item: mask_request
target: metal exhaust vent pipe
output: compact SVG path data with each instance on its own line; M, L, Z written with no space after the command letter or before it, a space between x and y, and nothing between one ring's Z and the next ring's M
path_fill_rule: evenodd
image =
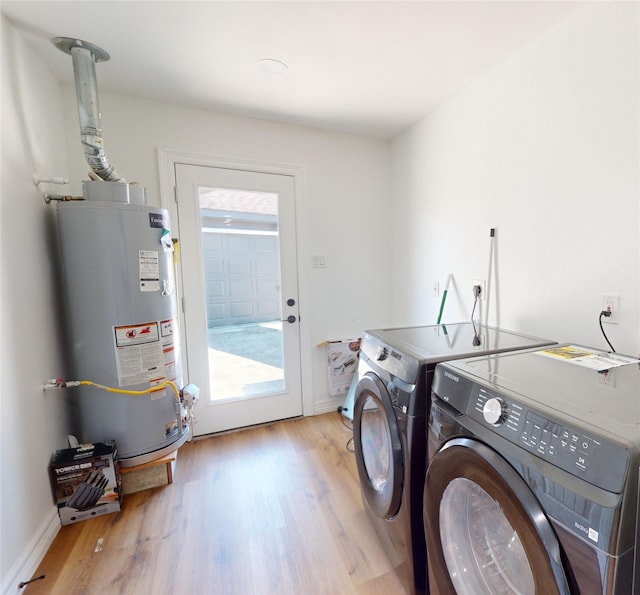
M60 50L72 56L81 136L82 143L86 159L93 172L103 180L115 182L127 181L109 164L104 152L102 133L100 126L101 113L100 115L95 68L95 62L106 61L110 59L109 54L100 48L88 42L72 38L59 37L52 39L52 43Z

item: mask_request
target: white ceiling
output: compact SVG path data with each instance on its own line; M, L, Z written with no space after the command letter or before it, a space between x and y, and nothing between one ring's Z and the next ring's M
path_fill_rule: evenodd
M457 92L580 7L581 1L558 2L553 0L469 1L446 0L388 1L212 1L59 1L1 0L0 9L26 37L61 81L73 80L71 57L55 48L49 40L57 35L77 38L96 44L110 54L111 60L96 65L99 89L217 111L391 138ZM265 73L257 63L262 57L284 61L290 68L283 76Z

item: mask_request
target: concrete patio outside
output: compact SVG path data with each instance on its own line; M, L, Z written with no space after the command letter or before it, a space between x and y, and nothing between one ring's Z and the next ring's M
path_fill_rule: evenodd
M217 327L208 330L209 365L212 396L214 400L276 393L284 390L284 372L282 330L282 322L278 321Z

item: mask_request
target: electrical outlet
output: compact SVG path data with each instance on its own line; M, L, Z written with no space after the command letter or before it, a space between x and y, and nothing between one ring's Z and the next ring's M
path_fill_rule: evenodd
M615 295L607 294L602 294L602 305L601 310L611 312L610 316L602 316L602 321L606 323L617 324L619 320L619 296Z
M479 299L482 300L486 299L486 283L484 280L474 279L472 281L472 295L475 299L475 293L474 289L476 286L480 287L480 292Z

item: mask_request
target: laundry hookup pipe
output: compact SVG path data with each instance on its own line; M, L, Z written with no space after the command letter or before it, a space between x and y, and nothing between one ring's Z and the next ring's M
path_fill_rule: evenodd
M452 277L452 274L449 274L446 282L442 297L438 316L437 320L437 324L440 324L445 304L448 291Z

